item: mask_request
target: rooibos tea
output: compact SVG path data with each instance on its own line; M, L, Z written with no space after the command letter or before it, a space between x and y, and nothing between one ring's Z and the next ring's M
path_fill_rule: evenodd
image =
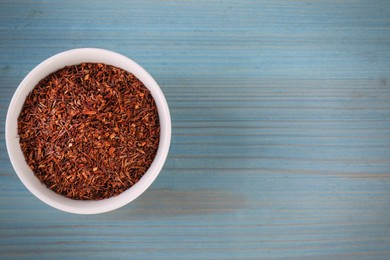
M121 193L137 183L150 166L157 152L160 130L157 107L148 89L132 74L119 68L105 64L86 63L78 65L66 67L51 74L38 83L26 99L18 119L18 131L21 147L28 164L38 178L49 188L58 193L73 199L86 200L98 200L111 197Z

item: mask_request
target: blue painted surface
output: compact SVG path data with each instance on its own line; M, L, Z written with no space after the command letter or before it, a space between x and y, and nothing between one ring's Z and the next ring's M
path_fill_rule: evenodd
M0 258L18 257L75 258L95 257L106 258L195 259L290 258L389 258L390 252L390 1L278 1L50 1L0 0ZM5 114L12 95L20 81L36 64L56 53L77 47L99 47L119 52L137 61L153 75L162 88L170 105L173 128L172 144L169 157L162 173L148 191L132 203L111 213L92 216L71 215L52 209L31 195L17 178L7 156L4 137Z

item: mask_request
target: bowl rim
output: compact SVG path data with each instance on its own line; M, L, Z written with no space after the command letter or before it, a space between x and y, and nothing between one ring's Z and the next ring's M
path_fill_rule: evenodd
M5 127L5 134L7 150L11 163L15 171L19 178L29 191L39 199L49 205L55 208L66 212L78 214L95 214L107 212L117 209L129 203L141 195L154 181L160 173L167 158L170 146L171 138L171 119L168 104L160 87L151 75L142 67L131 59L119 53L104 49L96 48L78 48L61 52L50 57L43 61L31 70L24 78L18 86L14 93L8 108ZM141 80L150 91L157 106L160 124L160 139L157 153L150 167L138 182L127 190L116 196L101 200L96 201L90 200L86 201L80 200L74 200L58 194L48 188L43 184L38 185L34 178L39 181L34 175L31 179L31 173L34 174L25 162L24 156L20 159L21 150L17 133L17 119L27 96L41 79L63 67L71 65L76 65L85 62L98 62L113 65L121 68L134 74L137 78ZM79 60L82 62L69 62L74 60ZM85 61L81 61L81 57L85 57ZM31 82L36 82L32 87ZM15 122L16 124L16 134L15 131ZM45 75L40 77L36 75Z

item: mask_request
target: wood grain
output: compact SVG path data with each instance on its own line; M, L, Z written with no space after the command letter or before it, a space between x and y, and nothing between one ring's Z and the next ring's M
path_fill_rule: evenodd
M390 256L390 6L388 1L343 0L337 1L174 1L79 1L54 1L0 0L0 196L0 258L22 257L65 258L183 259L320 258L384 259ZM71 215L51 208L32 196L18 179L8 159L4 138L5 116L9 102L18 84L28 72L40 62L57 52L78 47L99 47L119 52L137 61L153 75L165 93L171 110L173 133L170 154L162 173L149 190L133 203L111 213L92 216Z

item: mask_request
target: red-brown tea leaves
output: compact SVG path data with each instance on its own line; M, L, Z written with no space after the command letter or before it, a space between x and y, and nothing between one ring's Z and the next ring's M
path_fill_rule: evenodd
M160 129L156 105L148 89L133 75L119 68L104 64L86 63L78 65L66 67L52 74L40 81L26 99L18 120L18 131L21 147L28 164L38 178L49 188L58 193L73 199L86 200L98 200L118 195L139 181L154 159L158 148Z

